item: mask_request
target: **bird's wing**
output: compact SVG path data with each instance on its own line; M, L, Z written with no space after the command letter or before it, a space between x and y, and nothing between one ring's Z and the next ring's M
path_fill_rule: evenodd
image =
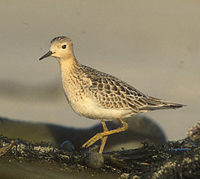
M87 70L87 78L91 79L91 84L89 88L90 91L93 96L102 107L109 108L130 109L134 111L136 113L140 112L140 108L147 106L146 98L148 97L133 87L115 77L105 73L101 72L98 71L92 68L85 66L84 65L84 69Z
M90 79L90 84L89 89L93 97L97 100L98 104L105 108L131 109L134 113L140 113L149 111L153 110L164 109L168 109L173 108L173 109L182 107L185 105L174 103L168 102L160 99L149 96L146 95L141 92L135 88L115 77L105 73L101 72L89 67L85 66L84 65L84 70L88 71L87 72L87 78Z

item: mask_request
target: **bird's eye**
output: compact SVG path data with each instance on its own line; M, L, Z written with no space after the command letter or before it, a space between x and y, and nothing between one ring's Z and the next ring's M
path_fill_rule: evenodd
M66 45L62 45L62 49L66 49L67 46Z

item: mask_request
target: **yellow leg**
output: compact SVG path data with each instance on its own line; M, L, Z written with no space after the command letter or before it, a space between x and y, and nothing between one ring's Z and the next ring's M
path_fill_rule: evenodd
M121 119L119 119L122 124L122 128L121 126L120 128L108 131L109 130L99 133L98 133L82 145L82 148L87 148L89 147L97 141L101 139L103 140L103 142L102 143L103 145L101 145L99 153L103 151L103 147L106 145L104 144L103 143L106 143L106 139L108 138L104 139L101 138L103 138L108 136L109 135L116 133L118 133L124 131L128 128L128 124ZM103 127L105 127L104 124L103 125L102 123Z
M99 153L102 153L106 143L108 136L104 136L101 140L102 140L100 148ZM105 121L101 121L102 127L103 125L104 132L107 131L108 131L108 129L106 125Z

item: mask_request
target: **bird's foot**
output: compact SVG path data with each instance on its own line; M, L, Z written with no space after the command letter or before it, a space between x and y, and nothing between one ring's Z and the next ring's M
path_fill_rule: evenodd
M91 138L86 142L82 145L82 148L88 148L89 147L96 142L101 139L106 135L102 132L103 133L99 133L94 136Z

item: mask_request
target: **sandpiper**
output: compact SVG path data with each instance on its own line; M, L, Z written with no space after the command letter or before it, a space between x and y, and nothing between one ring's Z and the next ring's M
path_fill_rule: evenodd
M184 105L169 102L156 98L146 95L136 89L125 82L111 75L99 71L90 67L80 64L77 60L74 54L73 49L73 43L71 39L65 36L60 36L51 40L50 50L43 56L39 60L43 59L50 56L57 58L59 62L60 66L63 86L67 100L75 112L80 115L92 119L97 119L101 120L104 131L100 133L98 133L82 145L82 148L87 148L96 142L101 139L101 145L98 153L102 153L108 136L112 134L117 133L124 131L128 128L128 124L122 120L135 114L142 113L149 111L161 109L173 109L182 107ZM118 118L122 125L120 128L112 130L108 130L105 121L108 120L112 120Z

